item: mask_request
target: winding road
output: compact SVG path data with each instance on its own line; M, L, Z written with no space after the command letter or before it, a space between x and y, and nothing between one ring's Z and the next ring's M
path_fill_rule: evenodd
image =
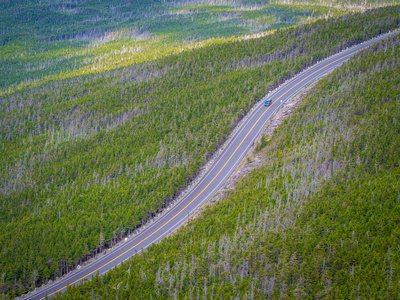
M381 36L345 50L320 62L304 71L272 92L257 104L245 121L232 137L224 149L201 179L182 200L167 211L164 215L133 237L123 242L121 246L99 258L92 263L68 274L64 277L29 294L20 297L21 299L40 300L65 290L68 285L78 284L84 279L89 279L96 273L103 274L143 249L167 236L174 230L185 222L195 211L212 198L215 193L220 189L244 157L266 124L283 103L311 83L343 63L359 51L399 32L395 31ZM266 98L272 99L272 104L268 107L262 106Z

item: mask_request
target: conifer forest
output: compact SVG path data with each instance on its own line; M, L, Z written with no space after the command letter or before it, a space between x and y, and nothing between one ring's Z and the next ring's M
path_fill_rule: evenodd
M14 299L63 277L121 241L161 212L188 187L254 105L268 93L315 63L355 45L400 28L400 6L398 1L306 0L137 0L133 1L89 0L19 0L0 2L0 299ZM301 104L270 135L262 136L254 147L256 153L264 162L241 179L234 188L213 204L207 205L175 233L134 256L120 266L55 295L54 299L400 299L400 37L399 33L359 52L355 56L312 86L301 100Z

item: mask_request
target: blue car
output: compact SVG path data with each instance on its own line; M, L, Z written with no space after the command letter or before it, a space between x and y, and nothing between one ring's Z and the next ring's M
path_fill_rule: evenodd
M264 106L266 107L270 106L270 105L272 101L273 100L269 99L265 101Z

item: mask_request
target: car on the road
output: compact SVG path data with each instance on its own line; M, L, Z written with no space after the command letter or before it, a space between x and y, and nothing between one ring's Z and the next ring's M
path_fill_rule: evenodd
M272 99L267 99L264 104L265 107L271 106L269 105L272 103Z

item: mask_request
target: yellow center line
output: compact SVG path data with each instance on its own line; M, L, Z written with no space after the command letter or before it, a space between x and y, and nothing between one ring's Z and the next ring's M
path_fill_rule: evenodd
M257 120L228 159L219 171L207 185L196 197L177 213L169 220L152 233L124 252L108 262L104 264L90 273L76 280L70 284L69 283L65 286L40 299L41 300L45 299L45 298L61 291L69 286L74 284L91 275L114 261L133 249L134 248L145 241L156 233L173 220L184 210L198 198L211 184L222 171L245 140L260 120L265 114L272 106L274 104L290 91L305 80L321 70L329 66L342 59L354 54L363 49L359 49L330 63L323 67L322 67L306 77L289 89L274 101L272 105L269 106L264 112Z

